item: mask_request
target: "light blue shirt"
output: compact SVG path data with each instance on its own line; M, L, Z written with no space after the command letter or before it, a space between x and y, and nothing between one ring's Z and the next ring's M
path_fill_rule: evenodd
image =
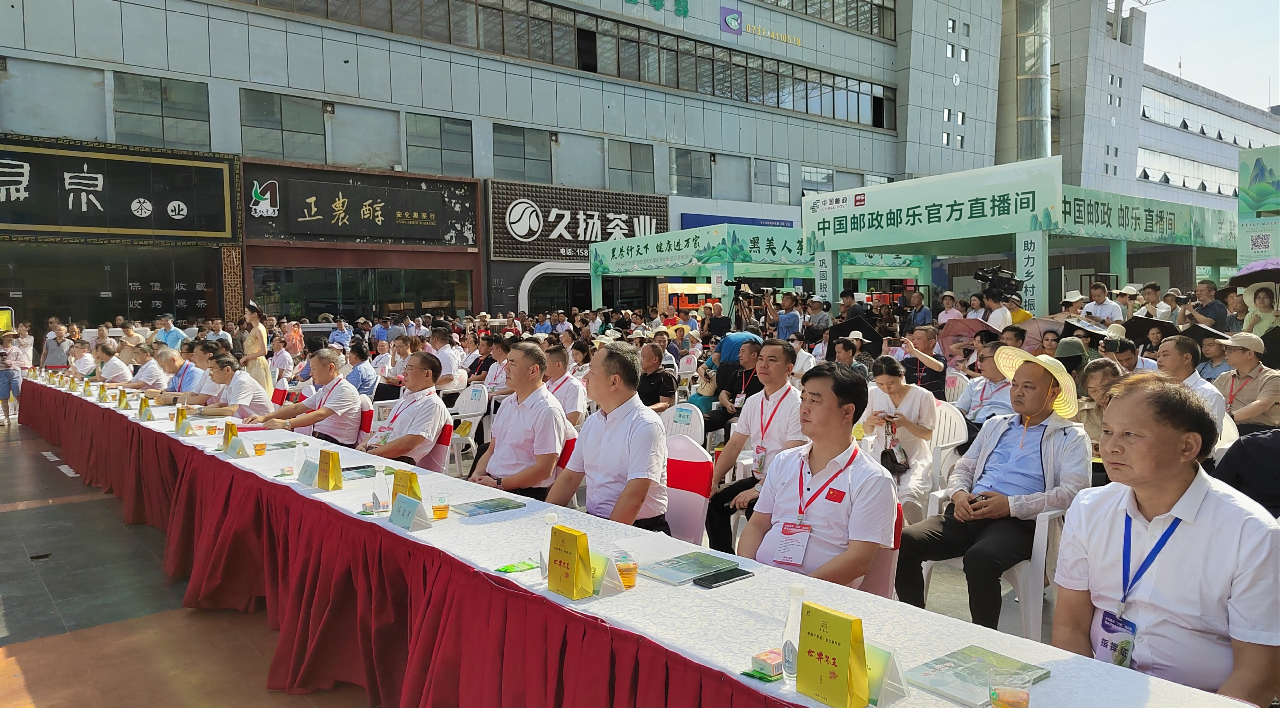
M552 325L549 321L545 321L535 325L534 329L534 333L548 334L552 334Z
M161 341L171 348L176 350L180 348L181 343L187 339L186 335L182 330L172 327L167 330L162 329L157 332L156 340Z
M993 415L1013 413L1009 396L1010 382L1006 380L997 383L983 377L977 377L963 391L955 404L966 418L976 423L984 422Z
M345 376L346 380L354 386L358 392L367 395L372 396L378 382L377 375L368 361L363 361L359 365L354 367Z
M739 361L739 355L742 344L748 341L753 341L761 344L763 340L759 337L753 334L745 332L733 332L723 337L718 344L716 351L720 353L720 364L735 363Z
M777 338L785 341L799 330L800 324L800 315L794 311L780 313L778 317L777 330Z
M1207 381L1211 381L1217 377L1233 369L1225 358L1220 364L1215 366L1212 361L1207 359L1199 364L1197 368L1197 373Z
M992 491L1011 497L1045 492L1044 473L1041 461L1041 441L1046 428L1045 421L1024 431L1022 420L1020 419L1010 425L1000 438L987 459L984 467L971 492L976 495L986 491Z
M201 378L201 370L193 364L189 362L184 362L180 369L170 379L166 392L174 393L183 392L197 392L196 389L200 384Z
M341 330L335 329L329 333L328 342L333 343L337 342L341 344L345 347L349 348L352 332L350 329Z
M375 341L379 341L388 340L388 332L387 328L380 324L373 326L371 331L372 339Z

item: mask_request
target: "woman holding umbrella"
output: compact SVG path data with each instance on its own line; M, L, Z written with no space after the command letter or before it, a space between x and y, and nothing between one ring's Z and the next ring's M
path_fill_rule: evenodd
M1249 310L1244 322L1242 331L1254 334L1260 337L1276 326L1280 325L1280 321L1275 310L1275 299L1276 285L1272 283L1264 283L1260 282L1247 287L1243 297L1244 302L1248 304Z

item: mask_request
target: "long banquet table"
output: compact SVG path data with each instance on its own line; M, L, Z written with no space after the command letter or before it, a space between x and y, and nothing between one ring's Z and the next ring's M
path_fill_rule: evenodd
M806 598L862 618L867 639L894 650L904 669L973 643L1051 670L1053 676L1033 688L1034 708L1094 705L1184 707L1239 706L1233 701L841 586L739 559L756 576L714 590L667 585L641 577L632 591L573 602L549 592L537 570L505 575L494 568L538 555L546 510L556 510L561 523L586 532L594 550L647 532L528 499L523 509L471 518L452 517L413 534L357 511L370 496L373 480L348 481L341 491L321 492L275 476L294 461L294 450L269 451L264 456L233 460L212 451L222 436L176 437L166 407L155 407L156 422L29 379L23 383L19 419L53 445L86 482L122 499L126 522L150 524L166 533L165 573L173 580L189 580L184 605L202 609L266 610L269 623L280 632L266 688L300 694L348 682L364 687L372 706L584 706L730 708L820 704L779 683L765 684L739 676L753 654L780 645L791 583L806 585ZM506 494L442 474L419 470L424 495L444 491L455 504ZM900 707L957 705L917 688ZM246 444L300 439L289 431L243 432ZM343 465L384 460L341 448ZM341 449L307 437L321 449Z

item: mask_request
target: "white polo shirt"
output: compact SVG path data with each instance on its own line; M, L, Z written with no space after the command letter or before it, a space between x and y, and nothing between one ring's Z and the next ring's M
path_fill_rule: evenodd
M246 370L238 370L234 374L230 383L224 386L218 397L219 404L236 408L235 416L243 418L253 415L266 415L272 412L274 408L269 395L255 379Z
M762 479L778 453L782 451L788 442L797 441L808 442L808 438L801 433L799 415L801 393L790 385L784 385L769 398L763 390L748 397L732 430L733 434L742 434L749 437L742 450L755 456L756 446L764 446L764 469L755 469L755 475Z
M501 362L494 362L490 367L485 377L484 385L492 390L499 390L506 388L507 370L510 362L505 360Z
M991 313L986 321L999 332L1012 324L1012 315L1007 308L998 305Z
M1226 414L1226 405L1225 396L1213 385L1194 371L1182 382L1204 402L1213 417L1219 433L1222 431L1223 421Z
M498 480L514 475L535 464L537 455L560 454L572 428L566 419L558 401L544 386L540 386L521 401L517 401L517 396L513 395L505 399L494 418L492 429L491 456L486 469L487 474ZM552 474L548 477L532 487L549 487L553 483Z
M339 376L303 401L304 407L310 412L322 407L330 409L335 414L312 426L313 431L325 434L344 444L353 444L357 442L360 430L360 395L353 385Z
M291 376L293 372L294 364L292 357L286 349L282 349L273 355L270 361L270 365L275 368L280 372L284 372L287 376Z
M82 376L92 376L96 366L96 362L90 354L86 353L72 363L73 368Z
M114 356L103 364L100 373L104 381L111 383L122 383L129 382L132 378L133 370L116 356Z
M854 443L815 475L810 473L808 463L812 443L778 453L764 481L755 509L756 513L771 514L771 527L762 541L755 558L759 562L810 575L820 567L847 550L850 541L872 542L886 548L892 548L897 509L896 483L887 471ZM798 522L802 466L806 501L830 479L831 483L807 508L803 519L812 529L801 566L778 564L774 559L784 524Z
M224 386L215 382L208 374L207 370L199 369L199 381L193 389L194 393L216 397L220 397L223 391Z
M579 424L583 423L586 412L586 402L587 398L585 388L582 382L570 374L566 374L559 379L548 383L546 387L560 404L563 411L566 416L575 412L579 413Z
M440 377L457 375L458 367L457 361L451 347L447 346L434 352L441 365ZM450 390L456 388L457 384L457 379L448 384L445 390Z
M419 466L438 472L444 472L444 460L427 460L435 447L444 425L451 423L450 413L433 386L414 393L405 388L404 393L392 409L387 419L373 433L370 440L379 445L413 434L424 438L407 454Z
M155 360L151 359L139 367L137 373L133 375L131 381L143 383L149 389L154 389L163 390L167 388L170 377L163 370Z
M1280 575L1280 524L1258 503L1201 470L1189 488L1169 512L1147 521L1138 510L1131 487L1117 483L1081 490L1066 513L1056 571L1056 582L1064 588L1089 592L1095 608L1091 637L1092 646L1098 647L1103 611L1116 612L1122 593L1122 565L1126 512L1132 520L1130 572L1134 572L1176 516L1181 522L1129 597L1124 616L1138 627L1130 665L1140 672L1211 692L1217 691L1233 668L1231 639L1269 646L1280 645L1280 594L1275 586Z
M1105 298L1103 303L1098 303L1091 301L1086 304L1083 308L1083 313L1100 319L1121 322L1125 319L1120 305L1109 298Z
M647 478L653 480L636 519L648 519L665 513L667 508L667 454L665 430L659 415L641 403L637 394L607 415L601 409L590 416L584 424L577 444L565 469L586 475L586 510L597 517L609 518L627 483L632 480Z

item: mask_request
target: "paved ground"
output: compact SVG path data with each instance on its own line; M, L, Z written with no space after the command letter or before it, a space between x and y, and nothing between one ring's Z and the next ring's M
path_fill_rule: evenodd
M16 424L0 428L0 708L132 708L136 706L312 706L339 708L366 705L363 690L353 686L299 697L264 690L266 675L277 635L266 626L265 613L198 612L181 608L185 583L170 584L163 573L164 536L150 526L122 524L120 501L86 485L59 458L59 452L29 430ZM928 609L968 621L969 616L963 572L955 567L939 566L933 576ZM1001 629L1021 632L1019 607L1007 585ZM1046 604L1044 636L1048 641L1052 609Z

